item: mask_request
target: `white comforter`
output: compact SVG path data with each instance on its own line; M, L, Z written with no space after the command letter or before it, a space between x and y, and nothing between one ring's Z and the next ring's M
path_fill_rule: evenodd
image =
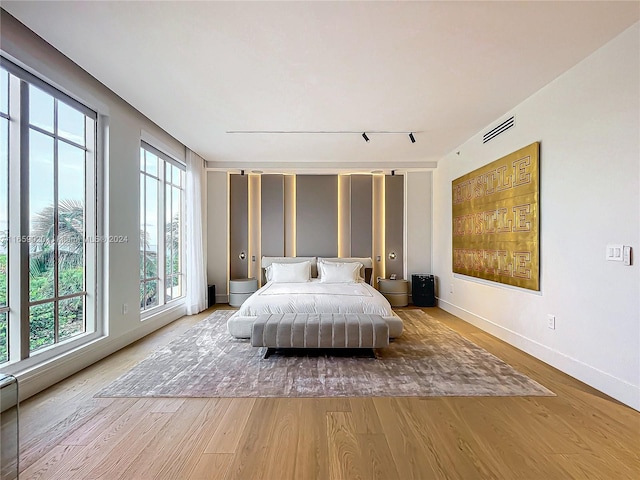
M286 313L358 313L377 314L385 317L394 316L389 302L379 292L366 283L321 283L317 278L304 283L277 283L269 282L243 303L237 314L241 316L251 317L263 314Z

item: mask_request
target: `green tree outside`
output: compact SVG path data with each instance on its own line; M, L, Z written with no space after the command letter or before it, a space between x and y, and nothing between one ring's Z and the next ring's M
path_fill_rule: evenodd
M58 210L58 282L63 295L84 291L84 207L82 202L69 200L60 202ZM54 297L54 248L53 207L49 206L36 214L33 220L30 235L41 240L32 244L30 260L29 299L33 302ZM30 350L33 351L55 343L55 314L54 301L30 307ZM57 301L59 340L64 340L84 331L84 296ZM178 218L174 218L166 227L167 237L171 239L173 248L173 257L167 259L168 267L175 271L179 268ZM8 314L0 314L0 363L8 360ZM0 305L7 305L7 253L0 253ZM141 279L146 266L147 276L157 276L158 261L156 253L147 251L147 255L141 255L140 263ZM158 294L156 281L141 284L141 304L153 302ZM141 242L146 242L145 233L141 231Z

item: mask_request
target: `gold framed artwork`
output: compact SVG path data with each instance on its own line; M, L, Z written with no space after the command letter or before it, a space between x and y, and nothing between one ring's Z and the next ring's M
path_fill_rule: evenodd
M452 206L453 272L532 290L539 290L539 141L521 149L452 181Z

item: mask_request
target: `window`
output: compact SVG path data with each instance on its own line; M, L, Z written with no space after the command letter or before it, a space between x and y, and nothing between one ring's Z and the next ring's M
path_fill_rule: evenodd
M184 295L183 249L185 166L147 143L142 142L140 153L140 308L144 311L167 303Z
M0 79L0 363L19 361L80 339L86 334L95 332L97 242L96 237L96 113L19 67L1 58Z

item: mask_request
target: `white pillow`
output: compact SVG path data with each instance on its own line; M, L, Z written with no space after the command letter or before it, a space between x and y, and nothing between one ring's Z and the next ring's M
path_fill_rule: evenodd
M294 263L273 263L268 270L271 281L281 283L294 283L307 282L310 280L311 270L311 261L304 261L306 262Z
M269 268L272 263L300 263L306 261L311 261L311 278L317 277L317 261L316 257L279 257L263 256L261 260L261 264L265 270L265 276L266 274L266 269Z
M272 279L272 266L270 265L264 268L266 281L271 281Z
M318 269L318 278L321 279L322 277L322 272L320 266L323 263L330 263L351 264L360 263L360 269L358 273L359 281L364 281L365 277L365 267L362 261L358 258L354 257L338 258L324 258L320 257L317 259ZM370 259L364 259L362 260L368 260L370 263Z
M323 262L319 264L319 271L321 271L320 282L323 283L354 283L360 281L359 273L362 266L362 263L343 263Z

